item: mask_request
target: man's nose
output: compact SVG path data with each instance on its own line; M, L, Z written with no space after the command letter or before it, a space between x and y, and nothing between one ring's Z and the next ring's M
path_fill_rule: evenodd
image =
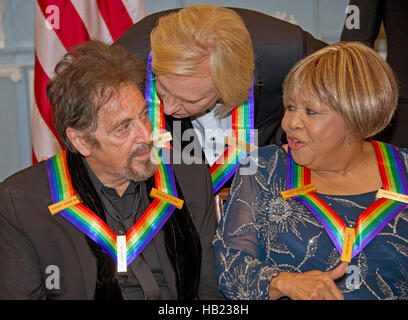
M142 143L149 144L152 140L152 126L150 121L139 121L138 125L136 126L133 132L135 143Z

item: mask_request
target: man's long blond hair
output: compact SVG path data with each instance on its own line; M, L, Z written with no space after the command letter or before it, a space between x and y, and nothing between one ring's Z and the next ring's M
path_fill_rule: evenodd
M198 71L203 64L208 63L215 87L221 99L222 106L216 109L216 114L220 116L226 115L236 106L247 100L250 92L252 76L254 71L254 57L251 39L248 31L240 16L233 10L211 5L194 5L170 14L159 19L158 24L152 32L150 37L152 52L152 70L157 75L169 73L183 75L199 75Z

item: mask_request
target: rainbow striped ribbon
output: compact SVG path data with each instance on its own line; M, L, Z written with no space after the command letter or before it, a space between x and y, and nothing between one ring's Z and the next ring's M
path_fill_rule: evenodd
M355 236L352 253L352 258L362 251L375 236L395 217L408 206L408 204L384 198L380 198L367 208L358 218L355 225ZM376 156L384 190L407 195L408 193L407 180L398 151L395 146L371 140ZM346 225L333 209L329 206L314 192L298 195L291 198L305 205L314 215L324 227L340 254L342 253L344 237ZM311 183L311 176L310 169L297 165L293 159L289 148L288 152L286 189L288 190L306 185Z
M210 168L211 178L212 176L213 192L214 194L234 175L238 167L239 162L249 153L245 150L240 149L230 144L227 148ZM250 145L254 145L254 95L253 80L248 100L242 104L234 108L232 112L232 127L233 137L240 141L245 142Z
M152 53L150 51L147 67L145 98L148 104L148 110L152 125L152 136L155 137L166 132L165 127L165 120L162 103L157 94L156 89L156 80L151 68ZM157 167L160 174L156 174L155 177L156 186L158 189L171 195L177 196L177 192L175 187L174 176L171 165L162 149L155 148L154 149L155 155L158 159L162 159L161 164ZM172 147L170 142L166 142L163 147L171 149ZM166 179L162 179L162 177L166 177Z
M128 264L135 259L140 252L141 252L160 230L175 210L175 206L165 201L155 198L151 204L130 230L126 233L127 256ZM177 198L178 195L173 171L169 160L164 153L163 153L155 147L152 149L159 161L155 175L155 184L157 189L172 196Z
M176 207L169 203L156 198L145 211L135 224L126 234L126 256L128 265L138 256L163 226L174 211ZM58 212L64 217L90 238L103 248L104 252L110 256L117 262L117 236L106 223L101 220L97 215L80 203ZM76 195L76 193L72 186L66 160L66 150L45 161L51 193L52 202L57 203ZM177 198L177 190L173 171L169 161L161 149L154 147L153 151L158 161L157 168L155 175L155 184L157 189ZM152 125L157 134L158 129L157 125L164 129L164 118L156 117L152 117Z
M156 80L151 68L152 52L150 52L147 65L146 83L145 96L145 100L147 101L149 114L152 124L152 130L153 128L152 136L155 137L166 132L165 127L165 118L163 112L163 105L160 99L157 94L156 89ZM164 147L171 149L172 148L170 142L166 142Z
M248 152L240 149L235 146L230 145L219 157L209 170L212 177L213 191L214 194L233 176L237 169L240 161ZM236 107L232 112L232 125L233 137L240 141L245 142L254 146L254 97L253 82L248 100L244 103ZM150 112L150 116L153 120L155 124L154 128L160 128L160 134L165 131L163 111L163 105L156 93L155 78L151 68L152 52L150 52L147 67L146 101L151 105Z
M103 248L103 251L110 256L116 261L117 248L116 241L116 234L94 213L81 203L70 207L59 212L59 214L69 221L81 231ZM76 191L73 189L70 176L68 170L66 156L66 150L45 161L51 194L51 199L54 204L74 196L76 195Z

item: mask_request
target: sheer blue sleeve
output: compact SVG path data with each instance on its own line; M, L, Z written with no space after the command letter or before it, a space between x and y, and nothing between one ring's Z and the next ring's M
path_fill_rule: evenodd
M228 299L247 300L245 299L257 300L268 299L269 285L272 279L278 275L278 269L271 264L267 259L264 247L265 224L259 220L259 206L253 204L258 201L257 195L275 172L278 159L283 157L284 150L274 146L269 146L252 153L241 162L232 184L230 193L224 208L224 215L219 224L214 243L215 247L217 270L220 289Z

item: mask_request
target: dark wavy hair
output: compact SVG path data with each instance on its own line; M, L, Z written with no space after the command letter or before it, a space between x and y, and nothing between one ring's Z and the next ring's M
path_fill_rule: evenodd
M75 46L62 58L55 68L55 75L47 86L47 95L53 110L53 121L63 146L72 152L77 152L65 134L68 127L84 132L86 137L94 146L99 147L99 143L93 135L97 127L98 111L105 104L118 92L121 86L127 83L133 83L140 89L143 95L144 90L146 69L144 63L121 46L116 44L110 46L98 40L92 40L86 43Z

